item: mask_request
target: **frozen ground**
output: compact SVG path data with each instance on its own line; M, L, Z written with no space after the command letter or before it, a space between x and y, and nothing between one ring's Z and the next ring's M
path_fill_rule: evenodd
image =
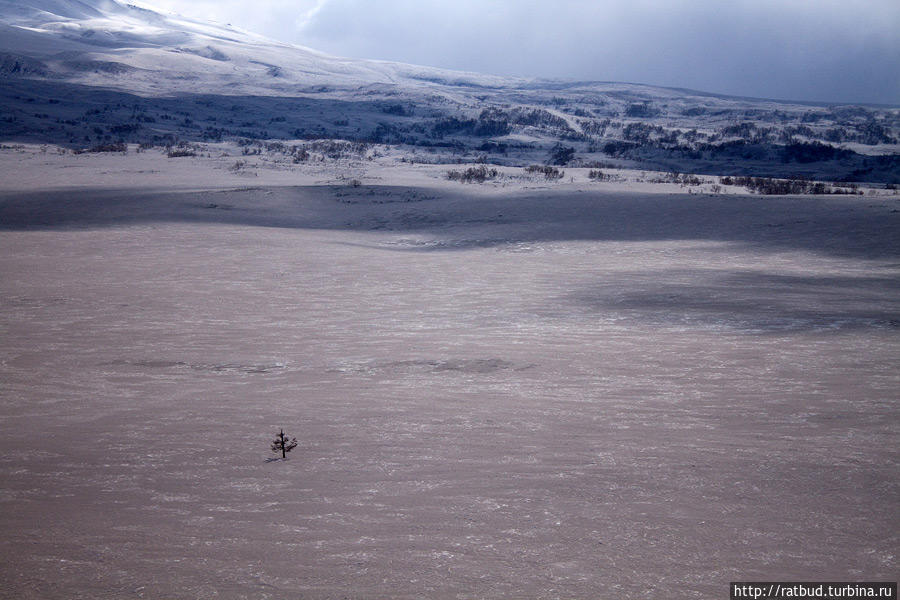
M674 186L507 181L483 186L446 183L438 167L345 166L362 184L355 188L324 167L228 171L229 159L166 159L158 155L68 156L0 152L0 387L0 595L4 598L725 598L729 580L898 580L898 405L900 342L900 203L897 196L785 197L688 195ZM271 461L268 444L281 427L301 443L286 461Z

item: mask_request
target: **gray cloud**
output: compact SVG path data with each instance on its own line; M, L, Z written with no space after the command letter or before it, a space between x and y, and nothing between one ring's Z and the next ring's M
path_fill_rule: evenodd
M222 20L232 14L230 21L269 36L343 56L389 60L495 74L534 77L633 82L690 88L729 94L814 101L900 103L900 4L893 0L866 0L861 3L830 0L556 0L552 3L533 0L267 0L257 0L251 15L245 2L230 1L180 3L173 0L156 1L180 11L203 12Z

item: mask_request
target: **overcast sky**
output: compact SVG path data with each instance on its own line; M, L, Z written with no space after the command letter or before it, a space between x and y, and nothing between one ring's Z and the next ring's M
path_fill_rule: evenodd
M900 104L900 0L311 0L148 0L144 3L188 16L218 21L339 56L389 60L500 75L645 83L729 94L779 99Z

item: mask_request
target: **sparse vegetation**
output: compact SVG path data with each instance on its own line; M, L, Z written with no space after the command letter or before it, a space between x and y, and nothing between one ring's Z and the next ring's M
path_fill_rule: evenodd
M343 140L325 139L321 139L308 143L307 147L308 151L316 152L332 159L336 159L353 156L360 157L364 156L370 146L364 142L354 142Z
M447 178L452 181L458 181L464 183L482 183L488 180L496 178L499 174L498 170L494 168L489 168L483 165L468 168L464 171L450 170L447 174Z
M127 145L123 142L98 144L86 149L75 150L75 154L90 153L100 153L127 152Z
M810 181L802 179L779 179L747 176L735 177L726 176L719 178L720 184L742 186L751 192L766 195L781 195L804 194L820 195L825 194L861 194L857 184L831 185L822 182Z
M190 149L172 149L167 152L167 158L192 157L197 156L197 154L194 150Z
M560 179L565 176L565 172L553 166L545 165L530 165L524 169L526 173L535 174L542 174L546 180L555 180Z
M703 181L698 177L696 175L683 173L672 172L667 175L667 179L672 183L679 184L685 186L697 186L702 185Z

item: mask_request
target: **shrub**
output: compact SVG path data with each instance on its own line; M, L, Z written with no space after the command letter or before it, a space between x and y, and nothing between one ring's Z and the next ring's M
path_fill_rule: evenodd
M703 184L702 180L695 175L678 173L673 171L668 173L663 176L649 180L654 183L672 183L679 184L683 186L695 186Z
M313 141L308 146L309 150L320 153L329 158L333 159L337 159L356 156L361 157L367 152L369 145L364 142L352 142L344 140L333 140L327 139Z
M696 186L702 184L702 180L695 175L689 174L683 174L673 173L669 175L671 175L673 183L677 183L683 185L687 185Z
M453 181L457 181L465 183L471 183L473 182L482 183L489 179L495 179L500 173L494 168L488 169L485 165L480 165L476 167L471 167L463 171L450 170L447 174L447 178Z
M545 179L552 180L560 179L564 176L565 172L560 170L557 168L552 166L538 165L531 165L525 168L525 172L535 174L539 173L544 175Z
M718 181L725 185L737 185L744 186L750 192L766 195L811 194L815 195L828 194L857 194L861 193L855 184L849 184L846 188L838 187L832 187L822 182L815 182L802 179L778 179L746 176L742 177L723 177Z
M99 144L95 145L88 149L78 150L75 151L76 154L87 153L98 153L121 152L127 152L127 145L123 142L115 142L117 143Z

